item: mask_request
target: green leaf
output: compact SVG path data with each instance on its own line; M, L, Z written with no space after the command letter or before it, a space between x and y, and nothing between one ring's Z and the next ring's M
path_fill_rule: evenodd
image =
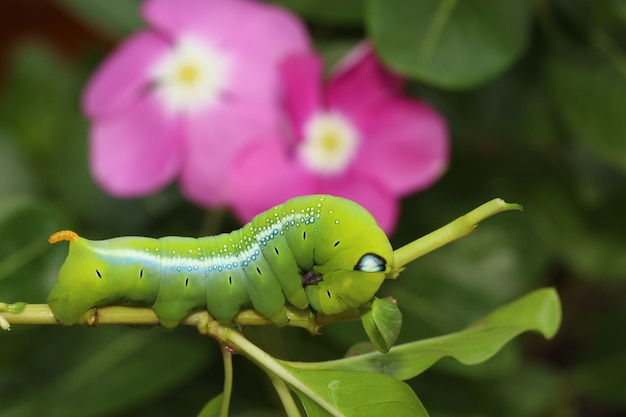
M262 368L274 380L279 378L296 392L307 412L307 416L378 416L391 414L401 416L427 416L426 411L412 389L401 381L383 374L377 373L350 371L320 370L313 368L305 369L294 367L292 362L277 360L243 337L239 332L216 325L213 330L222 341L231 345Z
M431 366L441 358L449 356L466 365L471 365L483 362L495 355L502 347L514 337L523 332L532 330L540 332L546 338L552 338L560 326L561 312L559 297L554 289L546 288L534 292L497 310L464 330L446 335L396 346L386 354L374 353L332 361L316 363L289 363L292 366L303 369L325 369L379 372L403 380L415 377Z
M374 298L371 304L366 304L360 308L361 320L364 328L370 340L380 352L384 353L388 352L395 342L400 332L402 325L402 314L396 302L386 299Z
M206 404L198 415L198 417L218 417L220 414L222 403L224 397L224 393L220 393L220 394L213 398Z
M577 51L566 56L554 54L549 63L547 72L552 94L562 118L574 134L586 147L626 173L626 129L624 129L624 109L626 109L626 67L619 68L617 62L610 62L600 56L588 52Z
M366 20L370 35L383 60L394 69L406 75L440 87L449 88L468 88L493 78L508 68L521 54L526 46L530 24L530 1L472 0L370 0L366 9Z
M361 372L341 371L322 371L297 369L285 366L288 371L303 384L304 389L295 388L295 392L303 404L309 417L334 416L376 417L387 415L398 417L405 416L410 417L429 416L412 389L406 383L382 374Z

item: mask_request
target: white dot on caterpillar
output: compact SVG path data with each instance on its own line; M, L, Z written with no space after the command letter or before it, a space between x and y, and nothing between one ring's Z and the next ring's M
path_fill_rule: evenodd
M339 220L337 220L339 219L335 220L335 224L339 224Z

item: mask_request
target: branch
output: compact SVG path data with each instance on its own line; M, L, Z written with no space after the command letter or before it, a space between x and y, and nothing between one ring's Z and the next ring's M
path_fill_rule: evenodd
M420 257L467 235L474 231L478 224L489 217L502 212L510 210L522 210L522 206L515 203L506 203L503 199L496 198L480 206L440 228L394 251L394 261L391 272L389 273L388 278L396 278L405 265Z
M146 307L120 306L105 306L91 309L80 317L76 325L96 326L113 324L118 325L159 325L160 321L154 311ZM55 325L59 324L47 304L28 304L19 312L12 311L14 304L0 303L0 324L4 321L6 325L1 327L8 329L8 325L28 324L33 325ZM361 317L357 309L331 316L320 314L313 316L309 310L302 310L287 306L287 312L289 319L287 326L304 328L314 335L319 334L321 327L330 323L357 320ZM246 326L255 325L275 325L270 320L251 309L244 309L238 313L233 322L238 325ZM182 325L197 326L200 320L206 320L206 311L199 310L190 314L181 321Z

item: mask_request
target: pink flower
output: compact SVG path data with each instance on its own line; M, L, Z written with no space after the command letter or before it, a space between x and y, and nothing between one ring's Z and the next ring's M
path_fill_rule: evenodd
M362 44L334 71L325 91L321 89L322 63L318 57L308 52L288 57L282 63L282 77L292 133L281 136L268 136L249 144L235 159L234 168L229 175L233 194L233 206L242 220L247 221L254 215L294 196L316 193L326 193L346 197L360 203L374 215L383 229L390 233L396 225L400 197L428 187L440 177L447 166L449 146L446 125L441 116L426 104L401 94L402 80L381 67L368 44Z
M294 16L275 6L243 0L151 0L143 4L142 13L153 28L138 33L126 40L102 65L91 80L86 90L83 108L92 122L90 154L92 170L98 182L110 193L117 196L138 196L154 192L178 177L184 193L191 199L203 205L226 204L231 197L223 179L235 151L260 133L275 131L280 121L280 89L277 61L289 53L308 51L309 42L305 28Z

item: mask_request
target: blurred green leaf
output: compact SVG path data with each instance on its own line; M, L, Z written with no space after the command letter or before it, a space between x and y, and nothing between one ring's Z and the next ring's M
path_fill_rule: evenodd
M552 54L548 63L547 72L552 94L563 119L576 138L582 142L587 148L626 172L626 129L624 129L624 110L626 106L626 61L622 60L624 67L620 69L597 54L586 51L565 54L562 50L560 55Z
M400 379L409 379L418 375L445 356L450 356L467 365L480 363L490 358L514 337L525 331L537 331L547 338L552 338L557 332L561 318L561 308L559 298L554 289L540 289L500 308L462 331L446 335L396 346L386 354L374 353L327 362L311 364L291 363L292 366L306 368L379 372Z
M139 13L139 7L142 0L110 0L106 1L92 0L55 0L55 2L66 9L72 14L89 26L101 31L105 34L121 38L141 28L144 24Z
M33 178L25 160L18 150L16 146L4 137L0 131L0 196L12 194L31 194L33 191Z
M213 398L206 404L198 415L198 417L219 417L221 409L224 396L222 392L220 394Z
M530 24L531 1L503 2L499 0L420 0L369 0L366 10L366 20L371 38L382 59L392 68L407 76L444 88L469 88L493 78L508 68L521 54L526 46Z
M626 197L619 197L607 201L605 205L594 210L582 206L566 188L566 184L547 178L530 182L528 186L533 192L528 194L526 214L531 226L536 232L538 237L549 249L553 256L573 270L581 277L594 280L625 280L626 260L626 245L624 238L623 220L616 213L626 209Z
M335 24L360 25L362 24L365 0L342 0L338 2L331 0L269 0L273 3L279 4L292 10L304 18L315 22Z
M77 111L76 86L76 74L55 52L42 44L34 43L24 43L15 48L8 67L7 86L0 96L0 122L8 136L25 156L36 161L35 167L42 171L46 166L42 160L55 152L54 144L63 139L67 130L68 120L75 121L72 117Z
M384 415L391 415L399 417L409 417L429 416L412 389L404 383L398 380L382 374L374 373L343 371L304 370L287 367L285 368L306 386L307 392L295 390L298 397L302 402L309 417L338 416L378 417Z
M137 404L158 398L162 393L170 390L208 364L209 352L205 343L190 343L178 334L157 329L147 331L129 330L122 332L114 328L84 329L96 333L90 340L83 340L79 346L71 347L61 342L64 347L75 354L71 360L64 359L63 364L68 367L39 387L36 401L31 397L13 398L8 405L6 399L0 410L0 416L11 415L9 410L22 410L19 415L61 416L65 417L78 416L82 417L111 415L131 408ZM52 360L51 354L62 353L51 350L47 356ZM35 385L41 385L43 381L37 381Z
M548 368L530 364L526 364L519 367L511 374L509 378L491 381L486 388L490 396L486 398L492 402L493 415L505 414L509 417L523 417L545 415L555 415L559 409L567 405L557 403L562 400L559 396L559 377Z
M595 360L577 365L571 375L571 380L580 391L587 395L613 406L626 407L626 397L624 396L626 384L626 374L622 370L626 369L626 349L611 355L600 357Z
M34 198L9 196L0 196L0 264L0 301L22 301L31 303L44 301L51 280L56 273L56 266L53 262L56 258L57 252L51 249L47 241L48 236L59 228L60 222L60 216L46 203Z

